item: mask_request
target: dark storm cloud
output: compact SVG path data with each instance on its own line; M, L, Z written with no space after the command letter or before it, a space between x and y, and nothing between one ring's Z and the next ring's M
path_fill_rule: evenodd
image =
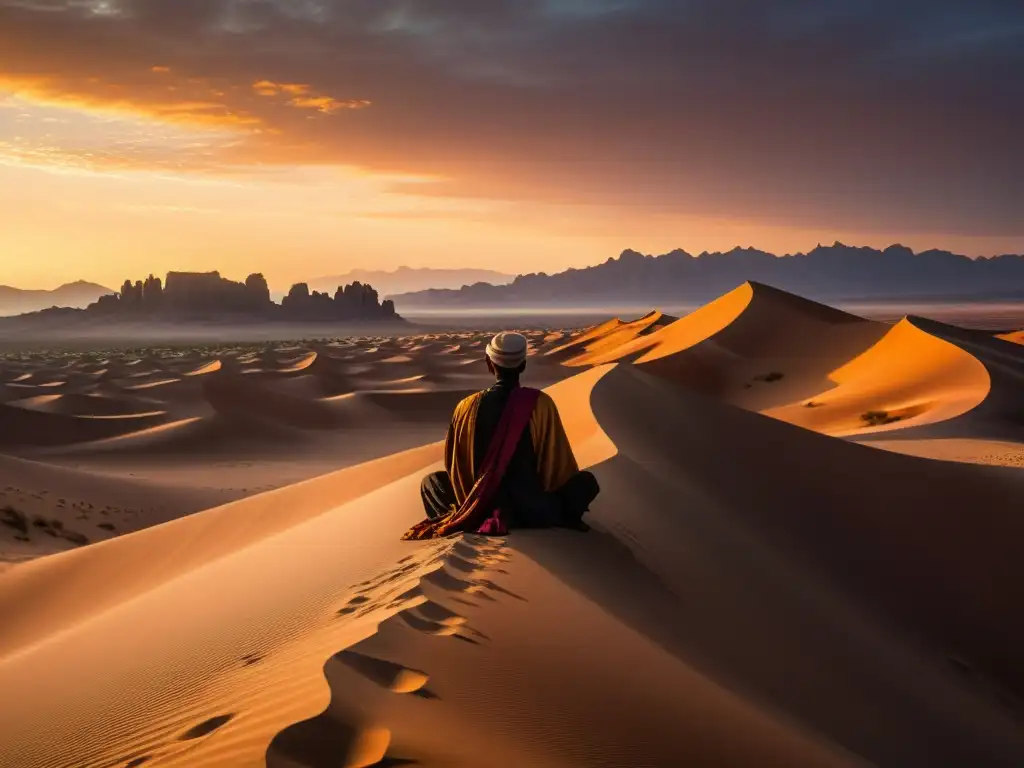
M1024 3L987 0L836 0L636 0L107 0L0 0L0 66L5 74L47 76L71 88L87 88L88 78L117 85L142 102L155 98L150 66L168 65L176 77L199 78L224 92L230 109L257 117L281 131L279 142L258 145L263 160L337 162L439 174L451 179L436 192L593 203L685 213L752 217L785 224L1024 235ZM317 118L250 93L249 85L260 80L305 84L337 100L368 100L369 108Z

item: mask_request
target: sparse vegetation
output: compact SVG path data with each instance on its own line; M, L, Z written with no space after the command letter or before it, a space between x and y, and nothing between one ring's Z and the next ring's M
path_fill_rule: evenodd
M784 373L776 371L772 371L755 377L755 381L770 383L778 381L784 378Z
M804 408L811 408L820 407L824 404L810 400L804 404Z
M861 415L861 419L870 426L878 426L900 421L902 417L889 414L887 411L868 411Z
M18 531L22 537L26 537L29 531L28 517L23 513L10 506L6 506L0 509L0 522Z
M65 539L78 546L83 546L89 544L89 539L83 534L75 531L63 530L59 533Z

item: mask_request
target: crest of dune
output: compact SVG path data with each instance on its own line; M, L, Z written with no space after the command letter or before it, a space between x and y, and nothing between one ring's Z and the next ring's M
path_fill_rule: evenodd
M910 319L903 319L875 345L829 375L836 387L814 396L809 400L766 411L766 415L824 433L840 436L893 430L948 420L966 413L981 404L990 393L991 381L985 365L974 356L956 345L924 331Z
M312 351L308 353L288 362L278 369L280 373L294 373L309 369L316 361L318 356L316 351Z
M186 376L200 376L216 372L222 370L222 362L218 359L209 362L183 374Z
M598 365L623 360L644 363L674 354L700 343L724 328L737 318L751 302L755 291L750 283L746 283L731 292L680 319L671 318L658 312L653 312L635 321L625 323L616 318L596 327L568 344L552 350L551 354L564 354L571 349L573 354L565 359L565 364L572 366Z

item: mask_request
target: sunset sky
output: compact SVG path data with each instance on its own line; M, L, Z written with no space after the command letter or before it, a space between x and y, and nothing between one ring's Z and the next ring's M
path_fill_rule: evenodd
M0 284L42 288L81 278L109 284L171 269L217 269L230 278L261 270L274 286L358 268L475 266L525 273L598 263L627 247L658 253L680 246L693 253L747 244L784 254L838 239L859 245L949 248L972 256L1024 251L1024 4L1017 0L363 0L0 0Z

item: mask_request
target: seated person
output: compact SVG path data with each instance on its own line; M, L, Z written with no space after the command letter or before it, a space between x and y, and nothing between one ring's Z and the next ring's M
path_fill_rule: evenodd
M486 365L496 379L495 385L460 402L454 412L445 443L445 470L428 475L422 483L421 492L427 518L402 536L406 539L429 539L467 531L494 535L506 533L510 528L557 526L589 530L581 518L599 492L598 482L591 472L580 472L553 400L541 391L520 386L519 380L526 366L528 340L518 333L498 333L486 347Z

